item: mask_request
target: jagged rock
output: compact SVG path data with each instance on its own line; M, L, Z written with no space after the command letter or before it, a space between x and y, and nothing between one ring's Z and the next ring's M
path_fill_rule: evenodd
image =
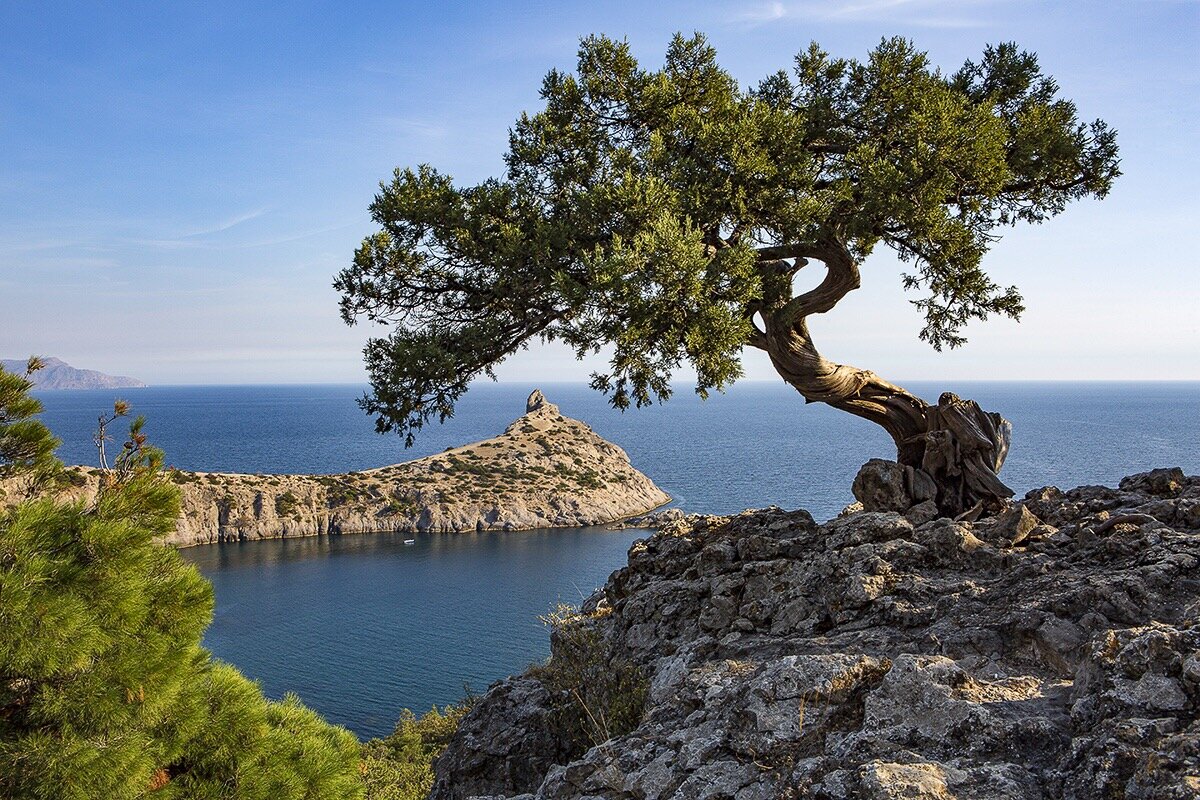
M1200 495L1200 479L1167 474L1166 478L1133 476L1118 488L1039 489L1005 515L978 523L879 511L847 514L818 527L806 513L770 509L726 517L691 517L671 523L631 548L629 560L585 606L588 626L599 634L605 656L641 665L649 685L644 713L637 727L552 765L522 754L564 747L543 715L512 711L513 690L532 691L535 672L497 684L477 703L437 767L435 800L462 797L449 788L461 785L478 794L532 793L537 800L656 798L808 798L815 800L878 798L1064 798L1196 798L1200 787L1200 531L1186 524ZM484 745L482 739L512 743L509 750ZM520 787L505 777L513 769L523 776Z
M1145 473L1141 473L1122 479L1119 485L1122 491L1136 492L1141 491L1152 495L1172 497L1181 494L1186 484L1186 479L1181 468L1176 467L1156 469Z
M487 694L490 715L468 715L461 723L452 742L438 759L438 763L454 763L454 771L450 777L447 770L439 770L432 796L449 800L460 800L473 796L509 796L537 790L548 770L570 753L563 745L555 727L550 693L534 678L515 678L497 685Z
M946 769L942 765L927 763L892 763L873 761L859 770L859 778L863 792L861 796L868 800L952 800L955 796L948 790Z
M550 413L558 413L558 406L550 404L541 390L536 389L528 396L526 407L526 414L545 409Z
M659 529L673 523L683 521L687 515L680 508L667 508L653 511L647 514L633 516L620 521L612 526L615 530L637 528L652 530Z
M1000 514L975 524L975 535L989 542L1006 546L1014 546L1024 541L1040 524L1040 520L1023 504L1017 503Z
M838 516L841 517L861 512L865 509L863 505L860 501L856 501L847 505L839 512Z
M905 517L916 526L935 520L941 515L934 500L926 500L915 505L903 512Z
M852 486L852 492L865 511L890 511L903 512L925 501L936 500L937 488L932 478L922 471L909 466L882 459L870 459L857 473Z

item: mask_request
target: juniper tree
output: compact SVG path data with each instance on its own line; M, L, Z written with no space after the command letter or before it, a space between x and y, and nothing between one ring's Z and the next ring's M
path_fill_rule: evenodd
M137 420L113 470L103 474L94 500L65 501L46 489L34 497L0 507L0 797L75 800L142 798L339 798L361 796L356 740L345 730L330 726L293 698L274 704L233 668L215 663L199 643L212 614L212 586L172 548L153 543L174 527L179 508L179 490L161 475L162 452L148 445ZM0 478L9 481L54 469L55 438L35 416L42 406L29 392L30 380L0 370Z
M1101 120L1084 124L1033 55L1008 44L986 48L981 59L945 75L906 39L886 39L862 61L832 57L815 45L795 57L794 65L745 90L718 65L713 48L697 35L674 38L658 71L640 67L626 43L596 36L582 41L575 75L551 70L542 84L543 110L521 116L510 134L505 176L462 188L429 165L396 171L369 207L379 230L365 239L335 283L346 323L362 317L395 327L388 336L370 339L364 352L372 389L361 403L381 431L398 430L409 444L424 423L449 416L470 382L533 340L561 340L581 357L611 347L610 364L591 381L620 409L670 397L672 372L686 363L695 370L699 395L725 387L741 375L740 355L746 346L766 352L780 376L809 402L824 402L883 426L896 442L898 460L933 479L942 511L957 512L978 503L995 507L1013 493L996 477L1009 446L1009 423L947 393L936 406L867 370L837 363L821 355L807 325L810 317L830 311L860 283L860 264L882 244L910 265L901 277L925 323L920 336L937 350L964 344L963 326L994 314L1018 318L1024 306L1016 287L998 285L982 268L983 257L1006 226L1042 222L1085 196L1104 197L1119 172L1115 134ZM825 272L814 288L798 291L797 274L814 263Z

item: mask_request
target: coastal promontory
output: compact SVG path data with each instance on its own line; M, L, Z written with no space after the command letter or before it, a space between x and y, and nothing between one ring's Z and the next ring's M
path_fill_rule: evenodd
M216 542L336 534L387 532L403 533L493 531L582 526L608 523L655 509L671 498L633 466L623 449L599 436L587 424L565 416L537 390L527 400L526 412L496 437L404 463L351 473L328 475L245 474L170 471L170 477L181 489L181 514L175 531L165 542L180 547ZM94 491L99 472L90 468L76 468L80 494Z
M30 375L36 390L143 388L147 384L133 377L109 375L95 370L77 368L57 358L40 358L41 367ZM9 372L20 374L25 372L28 362L24 360L0 359L0 367Z

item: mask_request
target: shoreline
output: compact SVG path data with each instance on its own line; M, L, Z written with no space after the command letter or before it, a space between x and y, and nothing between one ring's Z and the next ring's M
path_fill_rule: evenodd
M604 534L617 534L644 530L649 536L658 530L658 523L636 524L625 524L629 520L636 520L650 515L668 505L669 501L649 512L634 514L624 518L608 522L573 525L547 526L520 528L454 530L436 530L411 532L399 530L374 530L343 532L323 532L318 534L251 538L230 538L174 546L179 550L190 550L207 547L235 546L293 540L317 541L338 539L346 537L395 536L412 535L419 543L423 538L440 537L452 537L485 534L560 533L589 531Z
M449 533L570 528L609 524L654 511L672 499L632 465L624 450L600 437L585 423L566 417L536 389L527 400L525 412L497 436L399 464L337 474L247 474L169 470L166 474L181 490L181 513L174 533L163 538L163 544L184 547L228 541L376 533ZM72 467L76 497L94 497L101 472L96 468Z

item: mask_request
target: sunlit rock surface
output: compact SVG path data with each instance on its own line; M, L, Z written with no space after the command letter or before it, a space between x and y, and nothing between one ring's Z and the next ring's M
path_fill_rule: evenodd
M587 425L564 415L537 390L529 398L526 412L497 437L398 465L337 475L252 475L172 471L171 477L182 489L182 513L175 533L166 542L183 547L220 541L371 532L452 532L526 529L604 524L647 512L671 499L631 464L624 450L600 437ZM80 484L77 494L95 493L97 471L74 467Z
M1125 478L1118 488L1043 489L1030 493L1010 514L977 523L912 519L895 512L853 512L819 526L803 511L764 510L731 517L691 517L673 522L631 548L629 560L585 606L581 624L596 627L609 657L641 664L650 686L644 717L633 731L594 746L570 748L555 728L551 694L538 684L537 670L495 685L466 718L437 766L436 800L482 796L556 798L810 798L849 800L860 798L1038 798L1162 800L1200 797L1200 480L1174 469Z

